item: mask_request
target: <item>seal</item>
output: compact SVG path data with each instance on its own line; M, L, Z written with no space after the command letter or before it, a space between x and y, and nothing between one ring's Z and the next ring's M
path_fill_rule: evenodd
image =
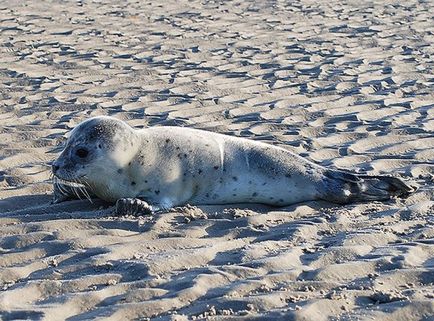
M163 210L176 206L208 204L261 203L276 206L284 206L309 200L324 200L341 204L363 201L386 200L394 196L405 196L415 190L401 179L393 177L360 175L324 167L303 158L283 148L252 140L195 129L179 127L157 127L134 129L124 122L111 117L102 116L85 120L73 129L61 154L52 164L55 189L55 201L59 202L81 194L90 199L91 194L109 202L117 203L118 212L136 213Z

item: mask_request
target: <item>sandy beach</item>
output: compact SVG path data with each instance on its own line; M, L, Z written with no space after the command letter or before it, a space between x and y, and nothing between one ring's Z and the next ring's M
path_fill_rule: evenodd
M434 319L434 41L432 13L434 9L433 1L193 1L111 1L6 1L0 0L0 320L263 320L348 321L353 320L430 321ZM406 199L339 205L322 201L308 202L280 208L256 204L241 204L179 208L152 216L113 216L113 208L100 201L77 200L51 205L50 165L62 149L66 133L83 120L96 115L112 115L137 128L166 125L197 128L271 143L295 152L323 166L370 174L389 174L416 183L418 191Z

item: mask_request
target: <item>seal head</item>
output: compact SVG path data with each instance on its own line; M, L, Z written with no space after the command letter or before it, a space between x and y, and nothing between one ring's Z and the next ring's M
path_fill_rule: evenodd
M119 168L123 168L135 154L137 152L135 147L136 135L134 129L124 122L111 117L97 117L86 120L73 129L67 141L66 146L58 158L52 165L52 171L55 177L66 183L81 184L91 189L97 196L105 198L113 198L107 197L113 183L112 177Z

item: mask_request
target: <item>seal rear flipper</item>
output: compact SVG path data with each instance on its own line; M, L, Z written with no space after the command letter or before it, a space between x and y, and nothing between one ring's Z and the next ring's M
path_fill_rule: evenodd
M393 197L405 197L414 192L416 188L408 184L399 178L388 176L379 176L360 175L339 171L328 170L324 173L327 179L326 182L326 194L323 199L342 204L354 202L372 201L379 200L377 201L387 200Z

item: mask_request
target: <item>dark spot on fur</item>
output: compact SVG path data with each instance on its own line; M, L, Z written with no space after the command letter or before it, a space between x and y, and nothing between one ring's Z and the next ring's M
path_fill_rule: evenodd
M129 162L128 164L130 167L131 163L131 162Z
M219 178L219 183L223 183L223 178Z
M239 179L235 176L234 176L231 178L235 181L237 181Z
M284 202L284 200L283 199L279 199L279 202Z
M165 142L168 143L170 142L170 139L166 139Z
M198 171L199 175L200 174L203 172L200 168Z
M263 186L267 184L265 181L262 185L263 185Z
M252 183L252 181L249 181L248 184L251 185Z
M208 192L207 194L206 192L205 197L209 198L209 196L210 196Z
M124 171L122 169L118 169L117 172L118 173L120 174Z
M199 185L194 185L193 192L194 195L197 194L197 193L199 189Z
M136 185L136 182L132 181L131 184L132 185Z
M236 196L238 195L234 193L234 194L231 195Z
M100 144L98 144L98 148L102 148L102 145Z
M219 167L220 166L214 166L214 168L216 171Z
M254 197L258 195L255 191L252 195Z
M183 158L187 158L187 154L182 155L185 157Z
M181 156L183 155L179 153L177 156L179 158L183 157Z
M187 174L187 172L185 172L184 171L183 176L186 176Z
M157 195L161 192L158 190L153 191L156 193L154 194L158 194Z
M287 173L285 176L285 177L290 178L291 176L291 174Z
M143 182L148 183L148 181L146 180Z
M268 198L271 200L272 200L275 198L273 197Z
M180 149L179 145L177 148L176 146L176 150L179 150Z

